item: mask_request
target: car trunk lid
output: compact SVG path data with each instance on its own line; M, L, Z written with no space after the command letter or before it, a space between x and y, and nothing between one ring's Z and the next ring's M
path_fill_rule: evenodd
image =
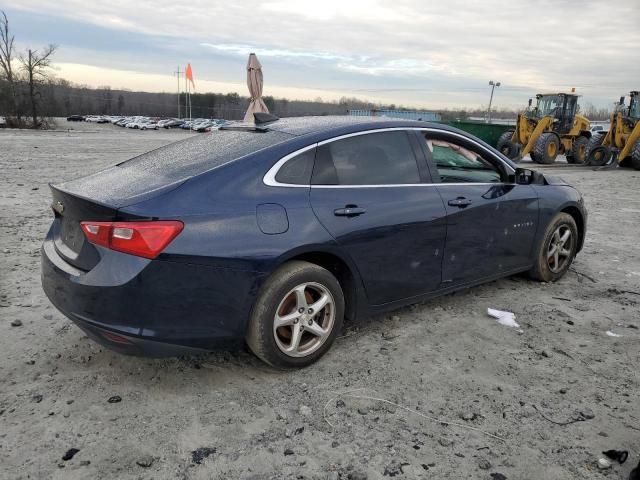
M86 220L105 221L114 221L117 217L118 209L95 202L64 191L55 186L50 186L52 193L53 200L51 205L55 216L52 228L54 246L59 255L70 264L79 269L86 271L91 270L98 262L100 258L98 251L86 238L79 223Z

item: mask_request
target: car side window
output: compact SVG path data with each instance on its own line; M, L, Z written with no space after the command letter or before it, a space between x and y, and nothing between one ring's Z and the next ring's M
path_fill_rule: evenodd
M359 135L327 143L318 147L312 182L315 185L370 185L415 184L420 183L420 179L417 162L406 131L393 131Z
M441 183L498 183L502 182L502 173L497 167L474 152L454 143L442 140L430 139L426 140L433 161L440 177Z
M310 183L314 162L316 150L314 147L286 161L278 171L275 177L275 180L280 183L286 184L303 185L309 185Z

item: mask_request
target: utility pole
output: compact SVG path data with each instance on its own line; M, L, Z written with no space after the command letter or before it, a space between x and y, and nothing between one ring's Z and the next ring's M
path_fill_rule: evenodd
M498 87L502 84L499 82L495 82L492 80L488 82L491 87L492 87L491 92L490 100L488 110L488 118L487 123L491 123L491 113L492 101L495 87Z
M178 65L177 70L177 71L173 73L176 74L178 83L178 119L182 118L181 117L181 113L180 96L180 75L184 73L183 71L180 71L180 67Z

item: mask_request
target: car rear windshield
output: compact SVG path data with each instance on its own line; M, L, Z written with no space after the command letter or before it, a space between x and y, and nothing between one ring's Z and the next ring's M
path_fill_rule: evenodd
M117 165L124 170L144 171L146 175L177 179L196 175L244 156L285 141L291 139L291 135L282 132L266 131L216 130L210 133L197 136L165 146L125 161Z

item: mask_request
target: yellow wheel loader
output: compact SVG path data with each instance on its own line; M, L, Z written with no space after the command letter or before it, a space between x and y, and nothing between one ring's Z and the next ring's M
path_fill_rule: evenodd
M618 106L612 114L608 131L604 133L593 135L589 143L587 163L596 166L603 166L613 159L612 166L632 167L640 171L640 91L631 91L629 107L625 107L624 102L625 97L621 97Z
M556 158L559 154L565 154L569 163L580 164L586 161L588 143L591 136L589 119L578 114L578 95L571 93L550 93L536 95L537 102L535 107L531 108L532 102L530 98L528 108L518 116L515 130L503 133L498 141L497 148L505 155L513 160L518 161L529 154L534 162L545 164L554 163Z

